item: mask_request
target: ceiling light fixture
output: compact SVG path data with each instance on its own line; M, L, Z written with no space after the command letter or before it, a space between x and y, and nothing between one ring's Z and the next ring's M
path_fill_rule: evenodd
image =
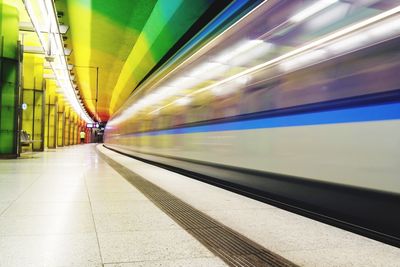
M68 70L68 66L64 52L64 47L57 19L57 15L55 9L54 4L52 0L23 0L25 7L45 52L45 58L49 63L55 75L58 84L62 89L64 95L76 113L88 123L93 123L93 120L92 120L83 106L79 101L73 87L71 78ZM46 35L42 33L47 33L47 37Z

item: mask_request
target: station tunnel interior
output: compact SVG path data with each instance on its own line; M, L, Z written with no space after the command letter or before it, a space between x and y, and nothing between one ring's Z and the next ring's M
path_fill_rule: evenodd
M373 238L398 247L400 243L399 215L400 179L400 0L118 0L0 0L1 61L0 102L0 157L15 159L27 153L50 151L81 144L104 143L102 147L145 162L253 197L293 212Z

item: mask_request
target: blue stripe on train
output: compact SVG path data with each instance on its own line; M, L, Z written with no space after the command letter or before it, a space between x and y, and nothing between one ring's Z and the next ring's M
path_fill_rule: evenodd
M209 132L243 130L267 128L288 127L314 125L344 123L370 121L391 120L400 119L400 103L378 105L344 109L339 110L316 112L268 118L264 118L249 120L241 120L216 124L211 124L207 125L156 131L134 134L135 136L158 135L181 134L207 132Z

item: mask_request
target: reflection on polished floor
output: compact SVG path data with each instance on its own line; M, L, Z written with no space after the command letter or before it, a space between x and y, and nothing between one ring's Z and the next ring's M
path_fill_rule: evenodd
M56 153L50 152L29 155L17 160L0 161L0 266L152 266L156 265L169 266L224 266L224 263L205 248L156 207L101 159L97 156L94 145L86 145L59 149Z

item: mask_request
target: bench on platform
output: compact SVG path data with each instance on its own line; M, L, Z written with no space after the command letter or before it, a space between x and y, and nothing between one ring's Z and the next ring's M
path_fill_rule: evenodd
M36 142L41 142L41 140L31 140L30 133L29 135L26 131L22 130L20 136L20 142L21 146L28 146L33 143Z

